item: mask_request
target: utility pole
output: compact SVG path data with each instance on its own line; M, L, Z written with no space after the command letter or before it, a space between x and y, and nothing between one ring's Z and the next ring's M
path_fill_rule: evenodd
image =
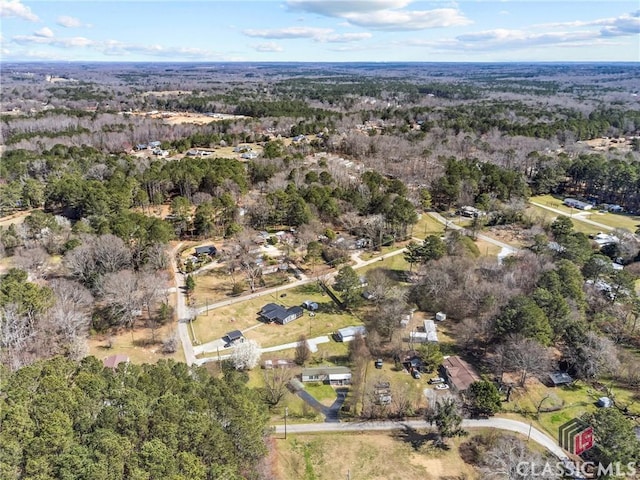
M287 437L287 421L288 411L288 407L285 407L284 424L284 437L285 441Z

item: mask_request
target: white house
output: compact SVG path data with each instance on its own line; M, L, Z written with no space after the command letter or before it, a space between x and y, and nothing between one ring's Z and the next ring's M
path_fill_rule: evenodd
M350 326L338 330L335 335L338 341L345 342L349 342L355 339L358 334L364 336L366 335L366 330L365 326Z
M302 382L318 382L327 383L333 385L348 385L351 381L351 370L347 367L336 366L338 367L326 367L306 368L302 370L302 374L301 376Z

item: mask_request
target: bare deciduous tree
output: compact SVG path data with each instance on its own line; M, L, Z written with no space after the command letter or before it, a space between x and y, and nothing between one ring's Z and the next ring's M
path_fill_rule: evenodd
M572 346L567 352L567 357L580 378L594 379L605 373L616 373L620 365L615 344L609 339L589 330L580 344Z
M301 335L298 340L298 343L295 350L295 363L302 366L309 360L311 353L307 339L306 335Z
M45 274L45 269L49 256L45 250L41 247L36 246L32 248L19 247L15 249L15 252L13 260L16 267L28 272L36 277L41 277Z
M47 315L61 337L69 345L78 340L84 341L90 325L91 319L91 314L90 309L93 301L93 297L89 291L83 286L76 282L64 279L56 279L51 283L51 287L54 293L55 303Z
M293 374L289 368L273 368L272 369L264 370L263 375L264 383L265 385L262 392L262 397L268 405L272 407L278 405L287 392L287 386L289 382L293 377Z
M504 348L497 351L501 355L504 368L508 371L516 371L520 373L519 385L523 387L529 375L540 375L549 371L551 357L550 350L531 338L526 338L512 337L507 340Z
M101 295L117 319L118 323L128 328L133 328L136 317L140 315L144 303L140 288L139 276L135 273L129 270L123 270L123 271L106 274L101 286Z
M511 436L507 436L499 438L495 446L484 453L481 459L482 465L480 469L483 478L490 480L527 480L531 478L539 478L545 480L557 479L561 478L555 468L545 468L545 460L540 454L530 451L525 443L521 440Z

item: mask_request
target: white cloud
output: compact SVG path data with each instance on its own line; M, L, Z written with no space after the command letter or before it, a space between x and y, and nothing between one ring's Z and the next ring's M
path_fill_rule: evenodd
M258 52L272 53L275 52L282 52L283 48L279 45L274 42L268 42L266 43L258 44L251 46Z
M58 17L56 23L61 26L67 28L76 28L85 26L79 19L71 16L62 15Z
M510 49L516 50L539 47L584 47L600 45L612 45L612 37L634 36L640 33L640 15L636 12L618 17L601 19L590 21L582 21L535 25L520 30L510 29L494 29L470 33L447 39L431 40L422 40L418 39L409 41L406 45L426 47L434 49L455 52L482 51L487 52Z
M248 29L243 31L244 34L251 37L256 37L268 39L285 39L308 38L317 38L321 36L330 34L334 31L330 29L311 27L286 27L288 28L274 29Z
M316 40L332 43L347 43L356 42L372 38L372 34L365 32L355 33L333 34L329 35L325 37L320 37Z
M419 11L381 11L363 14L345 14L345 18L353 25L375 29L392 31L417 30L448 27L469 25L473 22L464 16L459 10L450 8Z
M43 27L43 28L35 32L34 31L34 36L47 38L51 38L55 35L51 29L47 27Z
M404 8L411 4L411 0L375 0L345 1L335 0L331 1L309 0L289 0L287 4L291 10L301 10L335 18L345 19L352 26L391 31L419 30L467 25L474 23L462 14L457 8L442 8L430 10L413 10Z
M221 54L208 50L184 47L168 47L160 45L149 45L131 44L113 40L101 41L97 41L82 37L58 37L42 35L42 30L40 34L28 35L17 35L12 37L11 41L15 44L23 46L42 45L63 49L86 48L100 52L105 55L112 56L125 56L133 54L139 54L147 56L172 58L191 59L222 59Z
M368 32L348 33L336 33L333 29L310 27L287 27L279 29L260 29L262 30L252 29L244 30L243 33L250 37L255 37L267 39L298 39L305 38L310 39L316 42L339 43L350 43L368 39L373 36Z
M412 0L289 0L286 5L293 10L300 10L331 17L342 17L346 14L360 14L392 9L397 9L402 8L410 4Z
M0 17L14 17L21 18L28 21L34 22L38 22L39 20L38 16L33 13L30 8L24 5L18 0L0 0Z

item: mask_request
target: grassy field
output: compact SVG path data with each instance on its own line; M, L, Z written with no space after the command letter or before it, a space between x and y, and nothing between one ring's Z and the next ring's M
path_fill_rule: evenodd
M196 286L193 295L192 294L196 306L202 306L229 298L232 294L233 283L229 275L221 267L207 270L195 275ZM265 289L283 285L289 282L291 277L286 273L277 272L277 273L262 276L263 284L259 287ZM244 288L244 293L249 293L249 287L241 272L236 273L237 280Z
M592 210L584 212L580 210L570 208L563 205L562 200L549 195L539 195L541 196L531 197L529 201L538 203L564 212L573 219L577 230L584 231L578 228L578 223L584 224L579 220L583 218L614 228L623 228L635 232L640 226L640 216L621 214L617 214ZM585 231L585 233L598 233L597 227L586 224L585 227L590 227L590 231ZM556 216L553 212L547 211L551 218ZM534 206L531 206L536 208L537 211L544 210Z
M324 480L344 478L376 480L403 480L417 478L429 480L464 478L469 480L479 478L473 468L463 462L458 453L459 440L452 444L453 448L447 450L435 449L425 438L424 432L404 432L304 435L291 435L285 440L281 439L275 442L277 450L277 478L284 480Z
M421 217L418 221L414 226L412 231L413 237L423 239L430 235L441 235L444 231L444 225L432 218L428 213L424 212Z
M361 324L360 320L350 313L339 310L331 300L319 288L316 284L312 283L290 290L280 295L274 294L254 299L211 311L198 317L193 325L198 343L203 343L221 338L227 331L237 329L243 331L251 327L257 327L245 333L245 337L256 341L264 347L297 341L302 334L310 338L329 333L345 326ZM320 308L312 318L308 314L284 326L276 324L263 324L258 317L258 313L265 304L272 302L281 304L287 307L302 304L306 299L317 302Z
M161 344L162 340L169 336L176 329L176 325L172 323L157 329L156 334L157 343L151 343L152 334L150 329L146 328L135 328L132 333L130 330L123 330L117 334L110 337L112 348L108 348L108 337L105 335L94 335L88 340L89 354L101 360L109 356L117 354L123 354L128 356L131 363L139 364L146 363L155 363L161 359L167 359L171 358L184 363L185 359L180 345L176 353L169 355L161 354Z
M594 405L598 398L607 394L595 390L585 383L578 381L569 386L555 387L548 387L537 381L528 381L526 390L520 389L515 390L509 403L503 403L503 408L510 412L526 416L533 420L533 424L540 427L554 437L558 436L558 429L564 423L585 413L594 411L598 408ZM630 404L635 393L619 387L612 387L613 396L621 404ZM541 410L554 408L554 411L546 412L542 411L536 422L535 415L537 407L545 397ZM640 408L637 404L630 407L633 412L640 414Z
M545 209L534 205L527 205L526 213L530 218L534 219L535 223L550 223L559 215L554 212ZM575 231L584 233L588 235L591 234L595 234L602 231L602 228L580 221L580 217L571 216Z

